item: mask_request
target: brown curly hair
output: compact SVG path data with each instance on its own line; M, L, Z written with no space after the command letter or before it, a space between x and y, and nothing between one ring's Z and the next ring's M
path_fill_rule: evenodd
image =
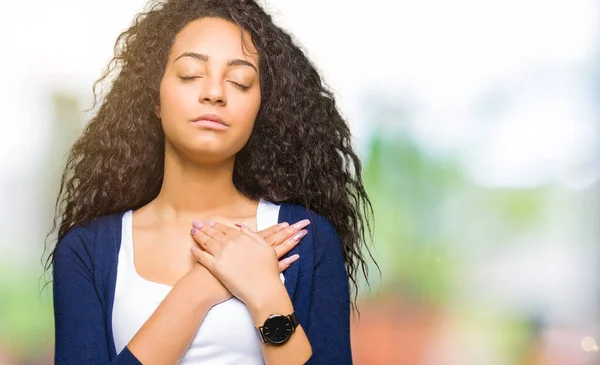
M262 198L275 203L294 203L314 211L331 220L340 237L347 272L355 287L354 308L358 292L357 271L361 267L368 284L368 268L363 252L363 246L374 261L365 239L372 236L370 220L374 213L362 182L360 161L352 146L350 129L338 110L332 92L325 87L317 70L289 35L273 23L271 18L254 0L171 0L163 2L151 2L146 11L137 15L132 25L116 39L114 56L103 75L94 85L94 109L98 100L96 90L99 83L112 79L111 86L102 101L98 110L70 151L61 180L61 188L56 202L54 224L48 236L58 228L58 241L74 226L87 223L99 216L140 208L154 199L160 191L163 178L165 136L155 111L159 101L159 87L175 37L189 21L204 17L218 17L232 22L248 32L259 54L261 103L251 138L236 157L232 181L240 192L254 200ZM46 263L46 269L50 268L54 261L55 246Z

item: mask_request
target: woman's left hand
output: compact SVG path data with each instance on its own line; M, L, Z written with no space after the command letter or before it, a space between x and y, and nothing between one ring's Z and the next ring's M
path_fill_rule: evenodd
M204 266L236 297L248 305L264 297L273 290L273 285L283 285L279 275L280 271L276 251L261 236L246 226L242 225L239 230L222 224L208 221L204 225L194 237L201 247L192 252L198 261Z

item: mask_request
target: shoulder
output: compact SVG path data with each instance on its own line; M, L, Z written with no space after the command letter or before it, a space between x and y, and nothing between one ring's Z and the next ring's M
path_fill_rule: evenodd
M278 203L280 206L280 218L311 219L311 224L314 223L323 229L329 229L333 228L331 221L327 218L312 210L301 205L293 203Z
M312 210L300 205L291 203L281 203L279 222L287 222L291 224L303 219L309 219L310 221L308 238L313 242L312 247L315 252L315 260L324 254L325 251L338 251L341 255L341 244L339 235L334 225L330 219Z
M98 249L99 243L112 242L117 238L120 239L120 232L122 213L116 213L100 216L95 218L87 224L78 224L70 228L62 238L57 242L54 254L55 265L68 260L76 260L87 265L92 265L98 255L108 251L104 249Z
M292 223L298 220L309 219L311 223L311 228L315 231L328 236L337 236L336 230L330 219L303 206L292 203L280 203L280 222L287 221Z

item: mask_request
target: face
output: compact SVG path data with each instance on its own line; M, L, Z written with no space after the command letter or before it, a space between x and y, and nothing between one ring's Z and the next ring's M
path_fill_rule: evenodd
M260 105L259 65L257 51L251 43L251 36L244 31L245 46L238 26L228 21L217 18L201 18L188 23L177 36L169 55L167 64L160 88L160 103L157 114L161 120L167 143L167 152L170 147L183 153L190 159L203 162L216 162L231 158L242 149L250 137Z

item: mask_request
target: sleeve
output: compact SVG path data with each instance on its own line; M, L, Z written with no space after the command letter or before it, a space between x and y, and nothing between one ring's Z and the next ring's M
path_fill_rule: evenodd
M313 280L313 289L309 314L309 323L306 332L312 348L312 356L306 364L314 365L321 364L341 365L352 364L350 329L350 303L349 280L345 267L340 239L338 234L328 219L321 218L315 239L315 264Z
M94 284L93 263L89 250L86 246L79 227L71 229L58 243L54 254L53 271L53 293L55 332L55 364L59 365L78 364L98 364L141 365L140 361L126 348L110 362L109 357L109 348L105 328L104 312Z

